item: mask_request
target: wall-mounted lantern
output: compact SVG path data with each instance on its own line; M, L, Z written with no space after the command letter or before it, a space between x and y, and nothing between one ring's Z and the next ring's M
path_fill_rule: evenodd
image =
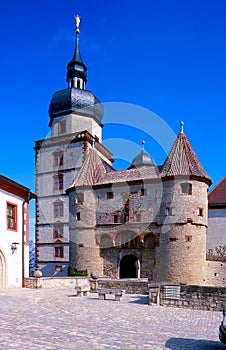
M13 242L11 245L12 254L17 250L19 243L17 242Z

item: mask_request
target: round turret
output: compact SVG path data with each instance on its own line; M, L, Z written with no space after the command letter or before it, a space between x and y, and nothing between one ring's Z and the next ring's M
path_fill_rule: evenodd
M134 158L130 167L130 168L146 166L155 166L154 162L151 156L146 152L145 153L144 146L145 142L143 140L142 143L142 149L140 153Z

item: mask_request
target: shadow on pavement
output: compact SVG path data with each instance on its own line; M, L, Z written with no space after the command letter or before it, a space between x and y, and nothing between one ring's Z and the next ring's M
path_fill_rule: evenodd
M130 298L133 299L129 301L129 303L144 304L148 305L148 295L143 295L145 296L135 296Z
M166 348L168 348L174 350L222 350L226 350L226 345L222 344L221 342L205 340L188 339L184 338L170 338L165 344Z

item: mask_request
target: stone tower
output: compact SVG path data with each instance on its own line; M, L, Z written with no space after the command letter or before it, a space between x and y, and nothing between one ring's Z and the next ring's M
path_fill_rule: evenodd
M156 258L156 266L154 276L154 281L165 281L178 284L195 284L204 285L206 278L205 274L206 258L206 236L208 221L208 189L211 183L210 179L202 167L189 142L183 131L183 124L181 124L181 131L176 140L163 166L161 174L163 185L163 189L162 202L160 210L160 220L161 226L160 243Z
M67 67L67 73L66 80L68 85L66 89L55 92L52 97L49 109L49 115L50 119L49 123L50 131L48 136L44 139L35 142L36 182L36 191L37 195L36 210L36 252L37 266L42 272L43 276L67 275L70 260L69 213L69 206L68 195L64 192L72 182L82 165L94 139L96 142L96 147L105 159L105 161L111 163L112 154L101 145L103 108L99 101L91 91L86 90L87 76L87 69L81 57L79 46L79 17L76 15L76 31L75 48L73 56Z

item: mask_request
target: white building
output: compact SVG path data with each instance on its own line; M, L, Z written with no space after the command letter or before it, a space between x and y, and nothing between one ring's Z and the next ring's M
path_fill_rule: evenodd
M24 278L29 276L29 200L36 196L26 187L0 174L0 288L18 287L22 287Z

